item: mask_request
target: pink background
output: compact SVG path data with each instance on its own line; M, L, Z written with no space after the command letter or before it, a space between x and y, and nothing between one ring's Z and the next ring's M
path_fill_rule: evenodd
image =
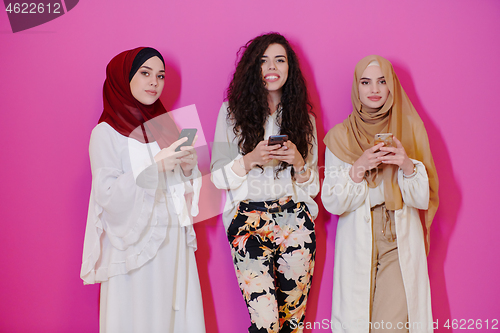
M500 141L498 99L500 88L500 2L496 0L395 0L361 1L320 0L250 1L218 0L151 1L82 0L73 10L57 19L24 32L12 34L5 11L0 11L0 139L1 145L0 314L0 332L98 332L98 286L83 286L79 274L91 179L88 154L89 136L102 111L102 86L108 61L121 51L143 45L156 47L164 55L167 66L167 84L162 99L168 110L195 103L207 141L212 142L217 114L234 67L238 48L256 35L271 31L279 31L289 38L300 57L317 116L319 138L351 112L350 92L354 67L358 60L369 54L379 54L392 61L403 85L426 125L440 178L441 205L432 228L432 247L429 259L433 312L442 332L447 319L484 320L500 319L500 221L497 210L500 184L498 145ZM199 240L198 263L204 299L207 332L234 333L245 332L249 318L237 284L220 216L196 224ZM318 239L317 264L308 306L307 321L330 319L335 227L337 219L322 208L316 222Z

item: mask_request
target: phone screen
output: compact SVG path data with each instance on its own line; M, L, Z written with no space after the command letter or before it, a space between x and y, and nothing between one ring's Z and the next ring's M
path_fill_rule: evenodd
M375 135L374 145L376 145L382 142L384 142L384 146L389 147L393 147L395 146L393 142L393 137L392 133L381 133Z
M186 129L182 129L178 139L180 139L184 137L187 137L188 139L187 141L179 145L175 150L176 151L180 151L180 148L183 146L191 146L193 143L197 130L196 128L184 128Z
M268 146L270 146L278 144L283 145L284 142L288 140L288 136L286 135L273 135L269 137L268 142Z

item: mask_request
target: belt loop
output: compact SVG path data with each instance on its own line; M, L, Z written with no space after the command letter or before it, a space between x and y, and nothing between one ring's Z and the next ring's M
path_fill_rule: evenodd
M267 208L267 211L266 212L271 214L276 213L282 213L283 211L282 206L280 205L278 205L278 207L271 208Z

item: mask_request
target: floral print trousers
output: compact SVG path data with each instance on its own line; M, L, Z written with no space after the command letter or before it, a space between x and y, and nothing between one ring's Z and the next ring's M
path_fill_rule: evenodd
M295 204L291 202L292 206L280 212L271 213L253 209L244 203L239 205L238 210L229 227L227 232L239 285L248 308L251 319L250 333L257 332L301 332L303 325L307 300L313 274L315 261L316 239L314 229L314 223L306 205L302 202ZM267 207L281 205L291 200L281 199L273 202L253 203L249 204L263 204Z

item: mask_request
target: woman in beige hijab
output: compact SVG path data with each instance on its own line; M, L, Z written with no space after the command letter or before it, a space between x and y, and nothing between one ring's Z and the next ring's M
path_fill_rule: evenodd
M373 332L389 330L393 332L432 332L432 314L426 256L428 251L429 229L438 205L438 180L424 125L401 86L390 62L379 56L373 55L364 58L356 66L352 91L353 110L346 120L332 128L326 136L325 177L322 192L322 200L325 207L330 213L339 215L336 237L332 316L332 332ZM375 143L375 135L388 132L392 143Z

